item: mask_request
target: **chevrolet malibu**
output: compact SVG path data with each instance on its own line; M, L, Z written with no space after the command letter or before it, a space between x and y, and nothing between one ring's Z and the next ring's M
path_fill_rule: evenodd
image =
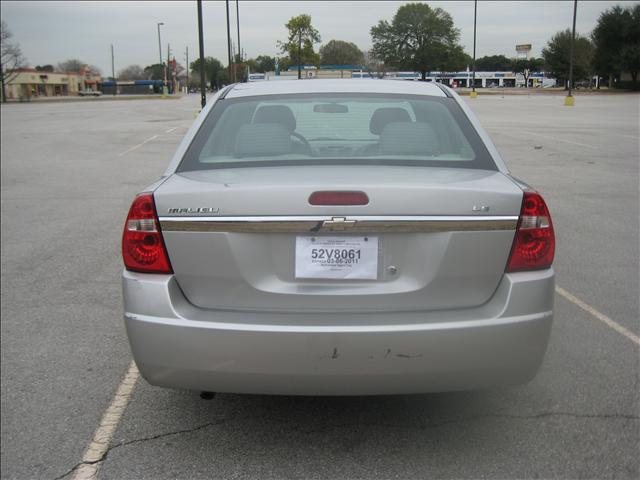
M465 103L449 88L433 83L353 79L288 81L237 84L220 91L200 114L178 148L164 176L134 198L122 235L124 318L133 356L143 377L153 385L211 392L310 395L399 394L474 389L527 382L535 376L546 350L553 316L555 238L550 213L541 195L511 174L485 131Z

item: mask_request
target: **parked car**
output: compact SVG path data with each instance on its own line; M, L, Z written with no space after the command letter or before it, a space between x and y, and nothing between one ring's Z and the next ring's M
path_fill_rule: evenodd
M134 199L122 233L124 320L133 355L142 376L153 385L213 392L319 395L398 394L472 389L526 382L535 376L545 353L553 319L555 235L549 211L540 193L512 176L478 119L454 91L438 83L355 80L346 81L260 82L232 85L218 92L201 113L178 148L163 177L145 189Z
M102 94L102 92L89 89L85 89L78 92L80 96L101 96Z

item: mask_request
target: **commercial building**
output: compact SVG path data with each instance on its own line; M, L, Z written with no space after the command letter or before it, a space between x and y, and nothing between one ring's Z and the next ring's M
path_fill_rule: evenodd
M9 74L11 77L6 86L7 99L26 100L36 97L73 96L84 90L90 90L97 91L101 82L101 77L87 66L83 66L79 72L49 72L28 68L20 68Z
M371 72L362 66L354 65L325 65L318 67L310 65L304 65L301 72L303 78L381 78L397 80L421 80L420 72L405 71L395 72ZM475 88L496 87L544 87L555 86L555 79L550 78L543 72L532 72L526 80L522 73L504 71L500 72L475 72ZM463 87L471 88L473 83L473 73L469 69L459 72L429 72L426 77L426 81L436 81L452 87ZM297 66L293 66L277 74L273 71L262 74L249 74L249 81L281 80L296 79L298 75Z

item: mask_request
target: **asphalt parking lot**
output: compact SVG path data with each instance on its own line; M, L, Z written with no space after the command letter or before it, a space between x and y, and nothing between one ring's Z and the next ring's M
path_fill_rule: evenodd
M201 400L197 393L158 389L139 379L101 465L98 478L479 478L640 478L639 303L639 126L640 96L629 94L576 96L576 107L564 107L561 95L482 96L474 100L466 98L491 135L513 173L539 189L551 207L558 242L555 265L558 286L571 296L556 295L555 321L548 352L539 375L528 385L477 392L390 397L325 398L218 395L211 401ZM174 101L146 100L2 105L1 146L1 478L71 478L131 360L121 317L120 240L124 220L133 195L160 176L198 109L199 95Z

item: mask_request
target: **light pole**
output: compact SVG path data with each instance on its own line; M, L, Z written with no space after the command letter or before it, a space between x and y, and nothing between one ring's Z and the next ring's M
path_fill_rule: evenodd
M158 22L157 25L158 34L159 56L160 65L164 66L163 67L163 74L164 78L163 83L163 95L165 94L165 90L167 81L167 76L166 67L163 62L162 56L161 45L160 26L162 26L165 24L162 22Z
M199 39L200 80L201 98L201 108L204 108L206 104L206 93L205 76L204 53L203 23L202 14L202 0L197 0L198 31Z
M576 26L577 2L578 0L574 0L573 24L571 41L570 46L570 55L569 78L568 94L565 98L564 105L567 106L572 106L575 104L575 100L572 94L573 69L574 57L575 30Z
M227 26L228 60L228 69L229 83L233 83L232 76L232 56L231 37L230 30L229 7L229 0L226 0L226 14Z
M239 58L239 62L241 63L243 62L241 46L240 45L240 35L239 14L239 0L236 0L236 13L237 27L237 31L238 45L237 43Z
M475 89L475 73L476 51L476 36L477 14L477 0L474 0L474 35L473 52L472 75L472 91L470 94L470 98L477 98L477 93Z
M113 95L115 96L117 92L117 82L115 77L114 58L114 48L112 43L111 45L111 57L112 75L112 79L114 83L114 88Z

